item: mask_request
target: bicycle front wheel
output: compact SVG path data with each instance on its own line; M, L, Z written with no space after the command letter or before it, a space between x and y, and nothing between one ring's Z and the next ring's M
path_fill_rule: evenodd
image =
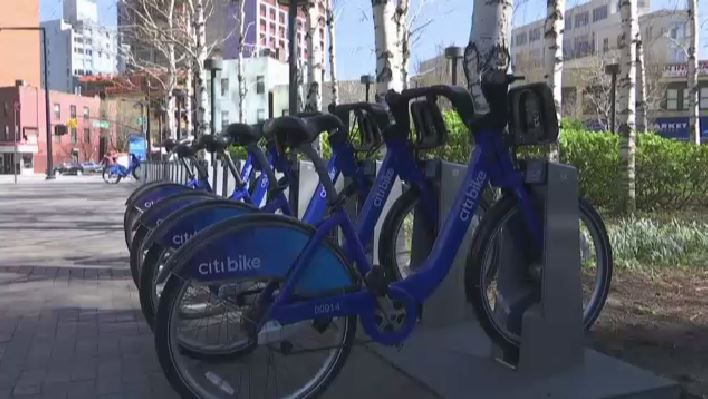
M169 279L161 295L155 328L155 342L160 364L172 387L183 398L314 398L324 391L341 369L352 347L355 335L356 317L352 316L316 321L307 321L284 326L272 321L265 324L254 339L252 320L258 312L256 299L261 292L258 288L269 282L239 280L239 285L246 288L228 295L229 299L216 295L206 286L197 284L173 274ZM224 344L232 346L240 342L244 348L241 355L222 358L218 361L203 360L199 357L191 356L183 349L186 343L196 344L203 349ZM221 308L219 314L209 313L204 317L195 319L194 314L205 302L205 297L209 297L209 304Z
M468 299L474 307L481 326L492 340L503 349L519 348L520 340L520 312L515 312L516 318L511 314L510 305L498 290L498 272L501 266L502 229L524 228L524 226L511 225L517 221L521 223L521 211L514 197L506 196L492 207L479 226L474 236L465 271L465 283ZM602 218L586 200L579 198L579 220L582 298L583 296L583 319L585 330L590 329L600 315L608 295L613 272L612 250ZM527 279L528 283L523 287L516 287L513 293L516 303L532 303L538 300L539 286L535 286L539 278L529 275ZM525 270L533 270L529 263ZM524 252L515 247L514 251ZM527 257L524 261L533 262Z

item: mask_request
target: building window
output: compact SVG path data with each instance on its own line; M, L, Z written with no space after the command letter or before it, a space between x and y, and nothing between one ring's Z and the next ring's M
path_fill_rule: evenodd
M222 109L221 114L221 121L222 131L226 130L229 124L229 111L223 111Z
M537 28L529 32L529 41L531 42L535 41L540 40L541 36L541 28Z
M608 38L604 38L603 41L603 52L608 52L609 50L609 40Z
M76 144L77 142L77 128L71 128L71 144Z
M60 109L60 105L59 104L55 104L53 105L54 115L55 119L60 119L61 117Z
M683 98L682 109L686 110L689 109L690 100L689 96L690 94L690 90L689 92L688 88L684 88L683 90L682 88L683 94Z
M84 143L89 144L91 143L91 133L89 128L84 128L84 133L83 131L84 137Z
M598 7L594 9L593 10L593 22L595 22L606 19L608 15L608 9L607 5L603 5L605 6Z
M265 80L264 76L257 76L257 80L256 84L257 84L256 90L257 94L265 94Z
M260 123L266 120L266 113L265 109L261 108L260 107L257 111L257 119L258 123Z
M10 139L10 137L9 126L5 125L4 128L4 133L3 140L5 141L9 141Z
M568 13L566 13L564 21L564 30L566 31L570 31L572 28L572 20L573 22L572 14Z
M667 89L666 92L666 109L669 110L674 110L678 109L678 90L676 89Z
M576 14L575 19L575 25L574 23L575 28L583 27L588 25L589 19L589 15L588 11L587 11Z
M516 35L516 45L518 46L525 45L527 42L527 33L525 32L523 32Z
M222 78L221 81L221 96L224 97L228 95L229 89L229 79L227 78Z
M89 108L85 106L83 108L83 118L84 120L88 120L89 118Z
M708 110L708 87L703 87L705 88L700 88L700 108L704 110Z
M72 119L77 117L77 109L75 105L71 105L70 108L70 116Z

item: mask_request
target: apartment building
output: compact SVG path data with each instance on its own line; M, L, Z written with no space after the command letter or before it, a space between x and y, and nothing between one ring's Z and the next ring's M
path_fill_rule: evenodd
M117 71L117 42L115 30L98 25L97 7L95 0L64 0L64 14L62 19L42 22L42 26L47 30L48 49L49 89L67 92L75 92L78 86L78 78L83 76L106 75L114 75Z

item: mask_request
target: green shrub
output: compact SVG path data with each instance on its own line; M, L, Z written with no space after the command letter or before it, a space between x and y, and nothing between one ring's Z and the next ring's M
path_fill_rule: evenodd
M608 220L608 232L613 250L615 263L620 266L632 268L642 266L694 266L708 268L708 223L689 222L673 219L666 223L660 223L653 219L632 217L614 220Z

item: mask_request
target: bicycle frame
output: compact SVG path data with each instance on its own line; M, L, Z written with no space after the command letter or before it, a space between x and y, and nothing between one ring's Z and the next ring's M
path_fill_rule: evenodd
M423 303L437 288L449 271L480 202L484 187L489 183L497 187L508 189L515 194L527 226L538 245L542 245L543 229L529 194L525 186L522 173L515 169L508 149L502 140L501 132L490 129L483 129L475 134L476 146L471 156L466 174L454 202L429 255L416 272L404 279L388 285L388 293L406 301L408 311L417 303ZM376 329L372 318L363 316L371 315L375 307L376 295L365 286L357 292L334 296L325 296L310 300L291 303L290 299L293 294L299 279L307 268L309 260L333 228L340 227L346 238L345 252L352 261L360 275L365 276L372 269L359 236L367 222L360 224L358 233L342 207L336 207L330 217L318 225L315 233L291 266L287 279L272 303L264 320L275 320L283 325L308 320L354 315L361 315L363 324L367 332L375 341L386 344L396 344L408 337L416 322L408 323L407 327L396 332L383 334ZM394 155L389 160L401 171L407 161ZM260 297L260 301L268 301L272 291L267 289ZM374 201L381 184L366 199ZM385 179L385 173L379 173L377 180Z

